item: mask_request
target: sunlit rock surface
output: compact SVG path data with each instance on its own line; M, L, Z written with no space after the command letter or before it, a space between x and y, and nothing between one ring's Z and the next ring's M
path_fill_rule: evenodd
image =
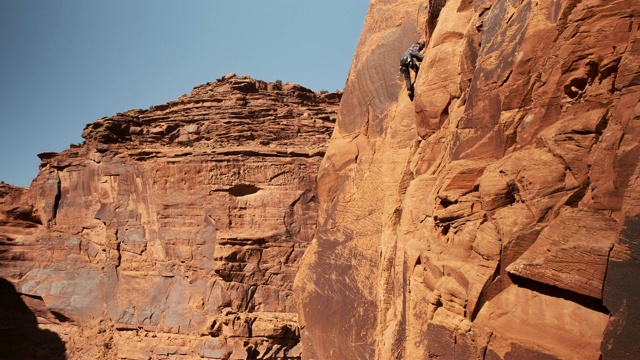
M317 235L304 256L296 282L305 359L427 359L634 359L640 357L637 277L640 224L640 145L640 4L636 1L484 0L372 1L353 61L335 129L318 177L319 211ZM428 40L411 103L398 68L400 55L421 37Z
M89 123L82 134L86 141L63 152L41 154L41 170L29 189L11 188L2 191L0 215L1 276L12 282L18 293L29 299L41 326L58 333L66 345L67 354L71 359L224 358L300 358L302 352L297 312L292 289L299 262L316 229L317 200L316 174L335 122L340 93L317 93L295 84L269 83L231 74L211 83L203 84L177 100L145 110L133 110Z

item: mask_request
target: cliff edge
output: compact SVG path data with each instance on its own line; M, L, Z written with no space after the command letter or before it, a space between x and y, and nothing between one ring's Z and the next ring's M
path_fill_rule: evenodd
M640 66L640 5L635 1L486 0L372 1L352 65L334 132L318 176L319 213L317 234L304 256L296 282L305 359L413 359L426 358L469 359L619 359L640 357L638 296L634 280L640 272L638 260L640 225ZM421 37L427 41L412 103L408 97L397 65L403 52Z

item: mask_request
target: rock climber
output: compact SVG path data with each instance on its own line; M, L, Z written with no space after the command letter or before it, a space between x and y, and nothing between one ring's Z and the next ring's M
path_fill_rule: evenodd
M411 46L402 56L400 62L400 71L404 76L408 93L409 98L413 101L414 93L414 88L413 84L411 80L410 69L412 69L415 73L416 79L419 69L419 67L416 62L421 62L423 59L423 55L419 52L424 49L425 45L425 40L421 40Z

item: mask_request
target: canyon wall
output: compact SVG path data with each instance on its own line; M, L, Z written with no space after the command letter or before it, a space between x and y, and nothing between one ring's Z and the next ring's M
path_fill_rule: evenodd
M29 189L0 187L0 274L4 300L0 307L20 309L25 317L2 326L3 334L38 333L46 342L25 344L4 342L9 356L51 358L66 356L71 359L193 359L300 358L299 329L292 287L299 262L315 231L317 209L316 174L335 121L341 93L317 93L295 84L269 83L231 74L213 82L199 86L177 100L145 110L132 110L89 123L83 132L84 142L60 153L41 153L41 170Z
M15 357L135 359L249 359L260 358L321 359L639 359L640 318L636 280L640 274L640 5L634 0L372 0L343 94L315 93L296 84L268 83L232 74L200 87L172 102L145 110L133 110L95 121L84 129L85 142L60 153L41 153L41 171L28 190L0 184L0 311L11 316L0 317L0 353ZM422 37L427 43L411 102L397 68L403 51Z
M372 0L352 65L334 132L318 174L318 230L304 257L295 282L305 359L326 359L632 359L640 357L637 277L640 243L640 4L633 0L402 0ZM397 68L402 53L421 37L427 41L412 103Z

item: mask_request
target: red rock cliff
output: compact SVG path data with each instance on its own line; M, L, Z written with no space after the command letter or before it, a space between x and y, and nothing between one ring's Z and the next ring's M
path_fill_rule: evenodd
M85 142L60 153L41 153L41 171L29 189L1 188L0 216L0 276L11 281L22 300L36 316L41 326L58 334L70 358L84 359L97 358L147 359L152 358L300 358L299 330L292 288L299 261L315 231L317 209L316 174L336 118L340 93L317 94L296 84L268 83L232 74L212 83L202 85L175 101L145 110L133 110L95 121L84 129ZM41 355L16 352L15 357Z
M636 279L640 272L640 166L640 4L634 0L601 1L597 0L465 0L393 1L372 0L350 73L335 129L318 177L319 215L317 235L304 256L296 281L305 357L309 359L525 359L639 359L640 315ZM397 68L401 54L419 38L428 40L412 103Z

